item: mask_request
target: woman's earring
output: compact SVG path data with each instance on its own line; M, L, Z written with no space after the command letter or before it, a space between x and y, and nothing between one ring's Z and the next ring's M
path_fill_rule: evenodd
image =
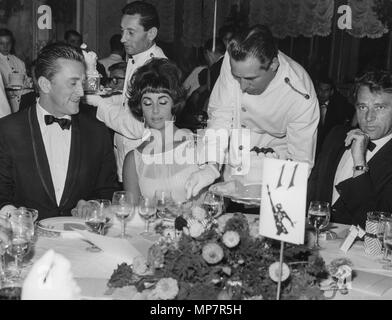
M142 118L142 122L144 127L147 128L147 124L146 123L144 115Z
M172 120L174 123L176 120L176 115L173 115Z

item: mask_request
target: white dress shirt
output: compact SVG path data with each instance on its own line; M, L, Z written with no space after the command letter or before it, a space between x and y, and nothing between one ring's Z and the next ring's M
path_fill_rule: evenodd
M353 165L354 167L353 159L351 154L351 150L349 147L343 154L336 171L334 181L333 188L332 201L332 205L337 201L340 196L336 189L336 185L343 181L352 177L353 175ZM367 149L366 156L366 162L368 163L375 154L392 138L392 134L391 134L377 140L371 140L377 146L371 151Z
M68 169L70 150L72 125L69 130L64 130L56 123L47 126L44 119L45 115L51 115L45 109L41 107L38 100L37 105L37 117L43 140L49 165L54 188L57 202L59 206L63 192ZM71 119L69 115L62 118Z

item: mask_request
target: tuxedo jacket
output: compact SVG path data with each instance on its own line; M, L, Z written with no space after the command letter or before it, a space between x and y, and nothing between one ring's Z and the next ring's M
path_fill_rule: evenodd
M108 130L105 125L94 118L87 111L82 111L72 117L71 143L68 167L64 189L59 206L57 203L49 165L37 117L36 105L22 111L0 119L0 208L9 203L17 207L22 206L37 209L39 213L39 219L58 216L70 215L71 209L75 207L80 198L86 200L97 198L111 199L113 192L118 189L116 174L116 167L115 160Z
M340 196L331 209L331 221L340 223L357 225L358 224L364 228L368 211L392 211L392 140L390 140L374 155L368 163L369 171L354 178L347 179L339 183L336 187ZM308 194L308 201L315 200L327 201L331 203L334 180L337 168L343 154L346 149L344 145L344 140L348 131L350 130L349 126L337 126L330 133L326 139L319 157L309 179Z

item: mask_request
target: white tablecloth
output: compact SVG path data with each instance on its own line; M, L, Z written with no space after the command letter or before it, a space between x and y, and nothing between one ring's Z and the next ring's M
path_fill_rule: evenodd
M85 249L91 245L81 238L56 238L40 237L37 241L33 258L33 262L49 249L53 249L57 252L63 255L71 261L73 274L81 287L83 296L101 298L105 298L106 284L113 271L117 266L109 256L103 252L90 252ZM342 239L323 241L319 242L323 248L320 252L327 265L334 259L342 257L350 259L354 265L354 269L359 271L361 277L353 278L353 288L347 295L337 294L334 299L392 299L392 290L388 290L392 285L392 271L387 271L382 269L382 265L375 260L382 257L379 256L373 257L365 255L362 241L357 241L350 250L346 254L339 249ZM134 237L129 241L142 255L147 256L148 249L152 242L145 239L139 235L142 230L141 225L135 227L129 226L126 232ZM372 274L383 275L387 277L379 279L387 288L378 288L380 292L377 292L377 288L370 282L374 282L378 279L372 279ZM350 226L337 225L336 232L340 235ZM362 273L369 272L370 274ZM113 232L119 232L119 230Z

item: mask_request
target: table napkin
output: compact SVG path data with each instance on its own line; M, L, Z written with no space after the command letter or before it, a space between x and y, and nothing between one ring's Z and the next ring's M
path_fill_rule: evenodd
M355 275L352 282L352 288L359 291L364 292L368 294L375 295L380 297L386 294L392 287L392 278L384 275L363 271L355 270ZM389 292L388 295L392 294L392 292Z

